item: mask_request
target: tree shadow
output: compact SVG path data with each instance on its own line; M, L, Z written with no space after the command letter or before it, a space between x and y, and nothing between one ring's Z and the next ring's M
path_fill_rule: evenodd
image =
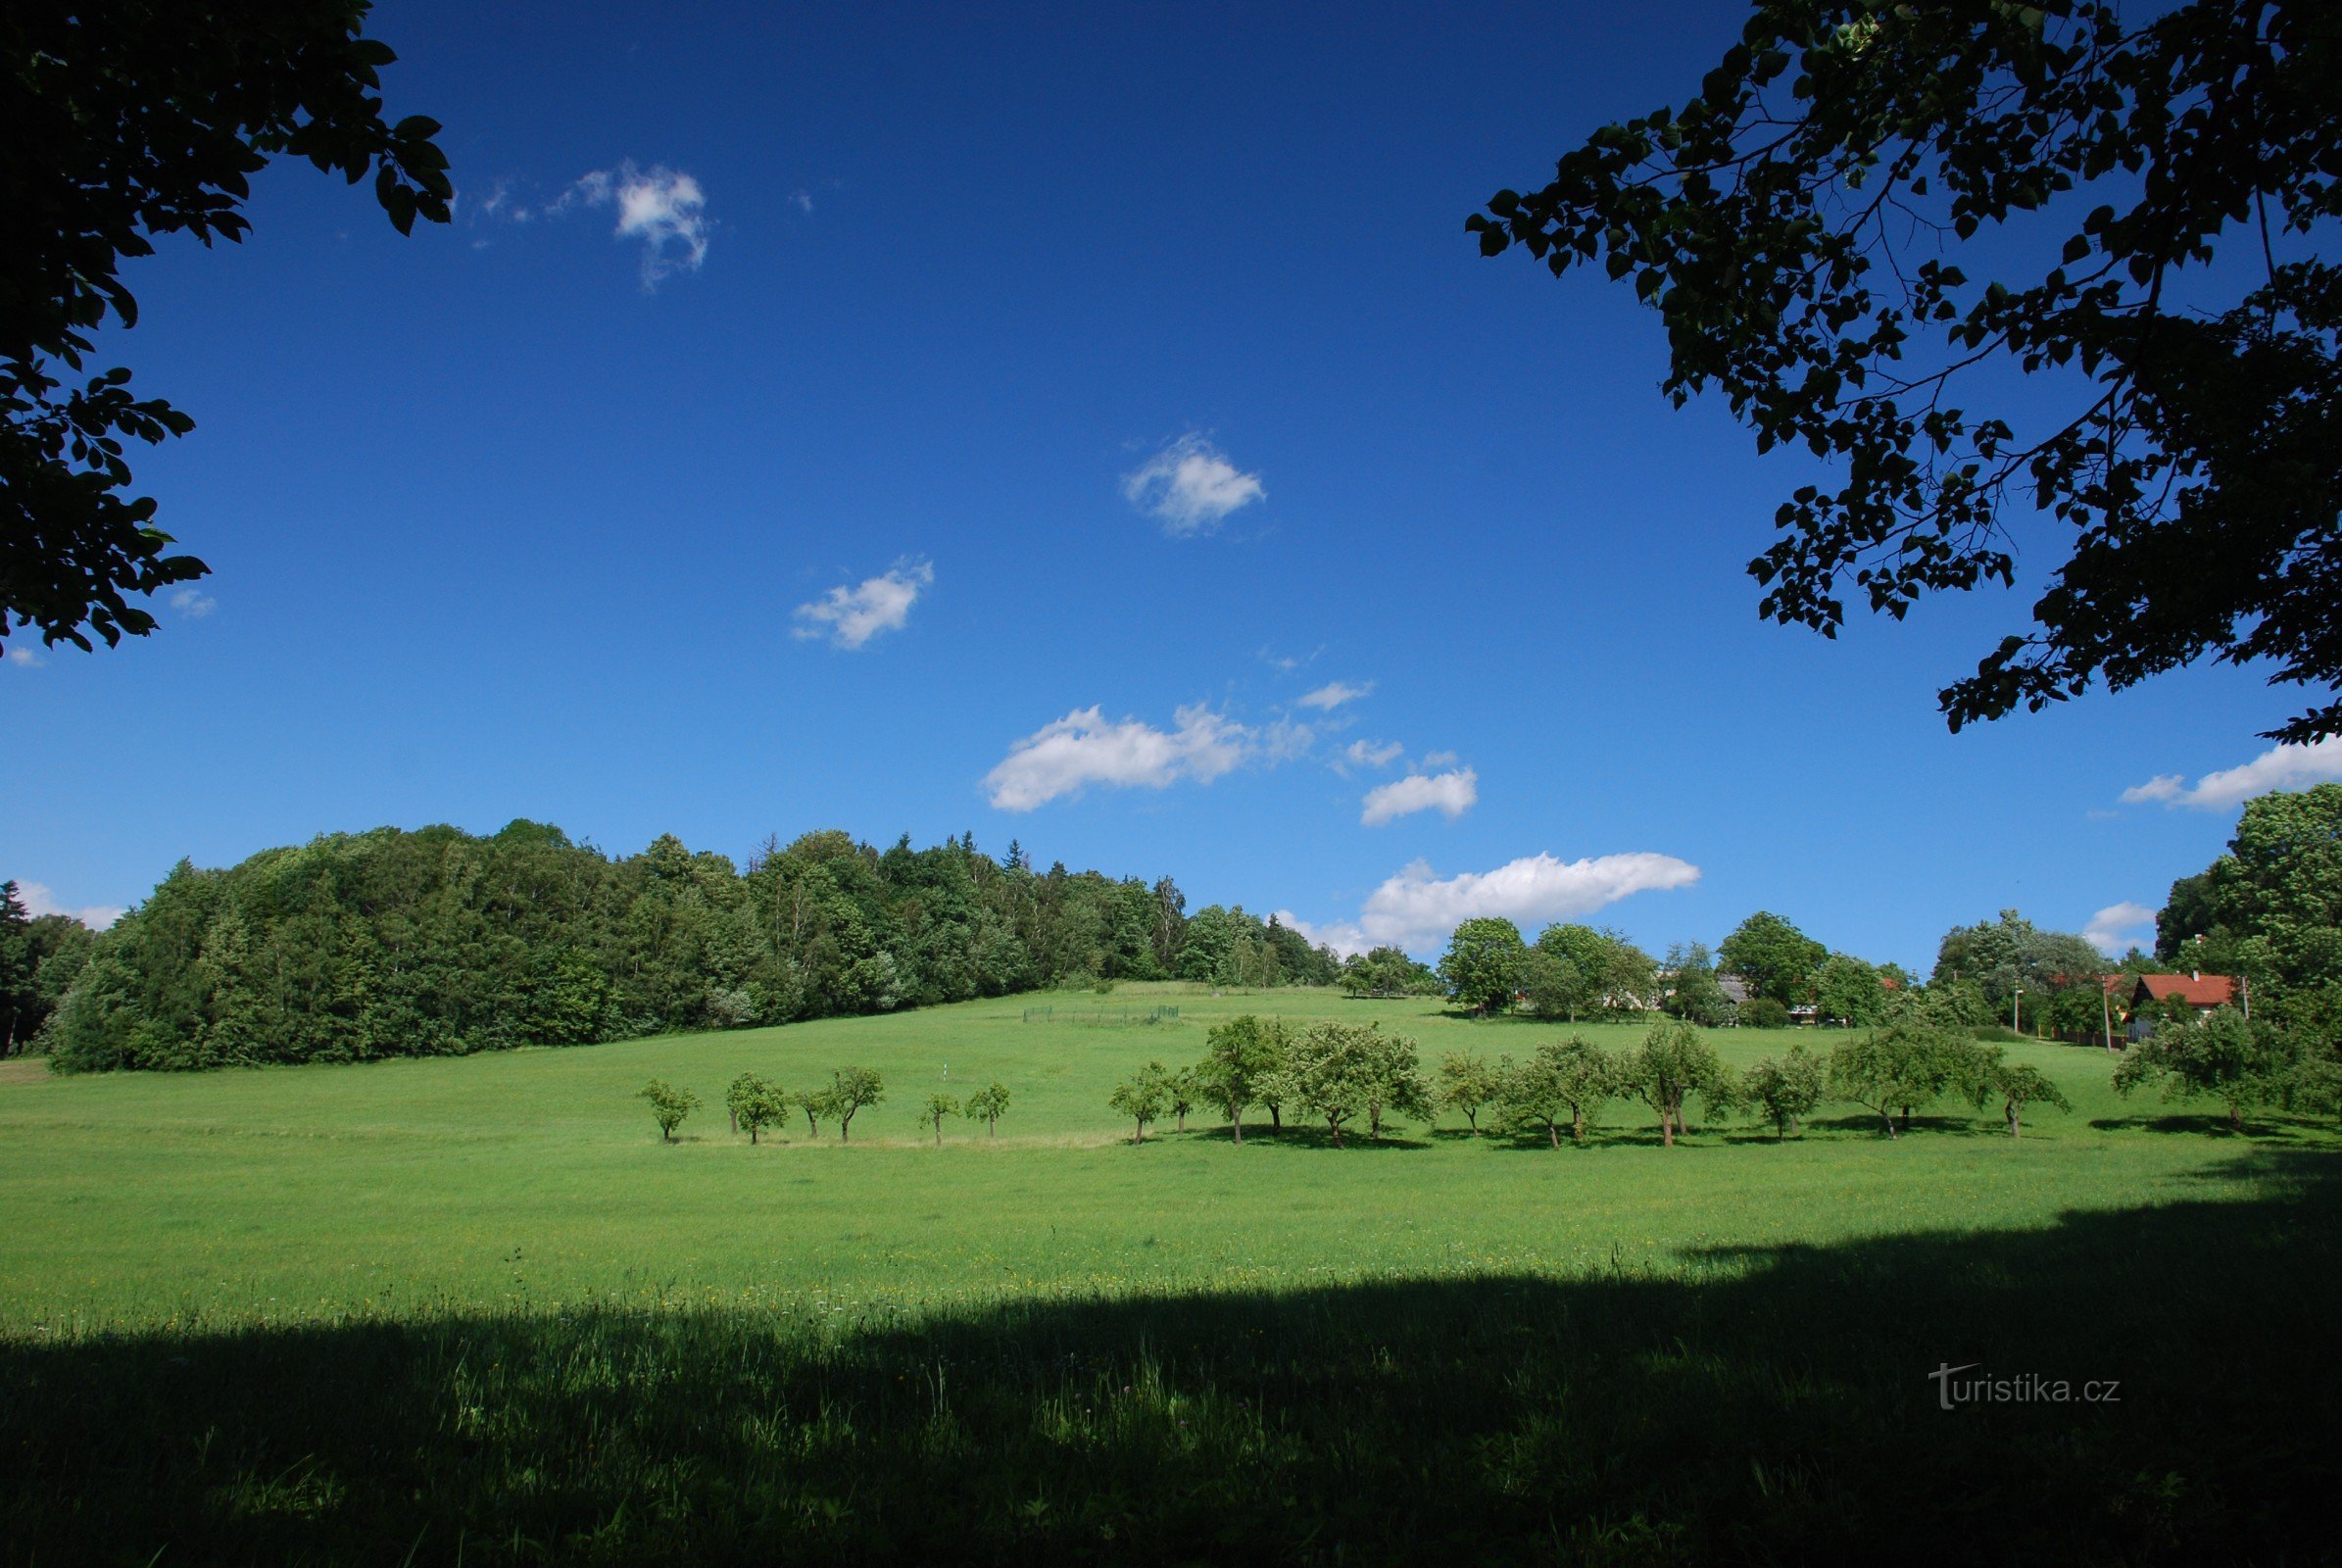
M441 1562L1051 1561L1839 1561L1878 1555L2094 1563L2320 1560L2333 1554L2328 1503L2342 1430L2342 1362L2327 1352L2342 1289L2342 1159L2257 1148L2205 1174L2203 1195L2147 1208L2071 1213L2039 1230L1705 1250L1665 1273L1613 1264L1568 1280L1507 1272L1275 1290L1015 1298L914 1317L872 1312L847 1326L809 1307L526 1310L0 1345L0 1554L13 1562L167 1561ZM1951 1403L1943 1396L1987 1376L2005 1389Z

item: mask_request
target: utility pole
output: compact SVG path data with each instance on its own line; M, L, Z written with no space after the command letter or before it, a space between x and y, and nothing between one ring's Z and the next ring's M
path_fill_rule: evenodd
M2021 1035L2021 1000L2025 990L2020 986L2013 988L2012 1001L2012 1033Z

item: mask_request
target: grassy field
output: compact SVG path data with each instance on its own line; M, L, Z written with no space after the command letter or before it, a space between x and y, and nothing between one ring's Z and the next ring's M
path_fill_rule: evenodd
M0 1267L0 1534L9 1560L615 1561L857 1557L1391 1558L1797 1559L1855 1549L2004 1558L2316 1560L2335 1550L2318 1508L2342 1434L2333 1138L2284 1118L2229 1138L2206 1116L2113 1097L2102 1052L2018 1045L2074 1100L2009 1140L1997 1117L1939 1107L1899 1143L1834 1112L1786 1146L1746 1125L1708 1126L1667 1151L1640 1107L1616 1106L1587 1151L1416 1126L1337 1152L1301 1129L1233 1147L1216 1125L1130 1145L1104 1101L1132 1066L1199 1056L1209 1022L1242 1010L1382 1018L1424 1048L1526 1054L1551 1026L1444 1016L1435 1004L1133 986L865 1019L470 1058L200 1075L0 1079L0 1174L12 1202ZM743 1069L804 1088L849 1061L883 1071L889 1099L856 1118L851 1147L796 1124L756 1149L726 1131L720 1092ZM2115 1401L1937 1404L1936 1367L1974 1362L2000 1376L2119 1382ZM914 1125L918 1101L1000 1079L1015 1097L997 1140L962 1122L936 1149ZM657 1074L708 1102L667 1147L633 1091ZM1167 1004L1180 1023L1105 1028L1076 1015ZM1742 1063L1794 1037L1721 1036Z

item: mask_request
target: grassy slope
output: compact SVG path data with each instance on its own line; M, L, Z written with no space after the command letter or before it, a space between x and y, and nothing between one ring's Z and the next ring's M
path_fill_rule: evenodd
M819 1289L854 1299L1195 1281L1258 1284L1391 1270L1559 1269L1681 1259L1709 1247L1813 1242L1922 1229L2039 1226L2067 1207L2129 1206L2173 1195L2224 1152L2219 1142L2089 1124L2149 1119L2159 1107L2116 1102L2102 1054L2063 1047L2017 1047L2060 1080L2076 1103L2014 1147L1988 1115L1890 1145L1851 1118L1785 1147L1756 1147L1751 1127L1705 1131L1681 1151L1658 1149L1641 1106L1613 1105L1601 1147L1584 1152L1459 1137L1460 1117L1374 1149L1257 1139L1238 1152L1215 1128L1131 1150L1104 1102L1117 1078L1150 1055L1176 1065L1200 1054L1207 1020L1246 1008L1378 1016L1419 1038L1428 1062L1455 1046L1522 1054L1554 1032L1541 1025L1450 1019L1430 1003L1355 1003L1328 995L1232 997L1127 986L1110 998L1050 998L1060 1014L1175 1000L1182 1026L1142 1030L1022 1023L1022 999L870 1019L468 1058L188 1076L118 1075L0 1085L0 1177L15 1200L9 1258L0 1270L0 1323L71 1313L133 1321L225 1308L300 1315L383 1298L479 1302L657 1290L731 1295ZM884 1071L890 1099L858 1116L852 1148L796 1123L756 1150L726 1131L720 1092L740 1070L808 1086L845 1060ZM937 1087L963 1094L998 1077L1015 1097L997 1145L962 1121L934 1149L915 1128L916 1103ZM665 1149L633 1091L655 1074L696 1090L707 1104ZM1729 1056L1749 1061L1794 1037L1724 1036ZM1617 1025L1586 1032L1625 1046L1635 1031Z
M1466 1555L1788 1560L1898 1542L1898 1555L2247 1558L2330 1551L2316 1501L2342 1430L2342 1374L2320 1353L2342 1288L2329 1137L2277 1121L2241 1140L2111 1095L2098 1052L2022 1046L2076 1102L2011 1143L1992 1117L1948 1116L1892 1145L1850 1118L1781 1147L1726 1127L1661 1151L1639 1107L1614 1107L1598 1147L1582 1152L1417 1128L1381 1149L1192 1133L1132 1149L1103 1106L1111 1083L1144 1058L1192 1059L1211 1018L1244 1009L1383 1016L1425 1048L1526 1052L1550 1028L1445 1018L1428 1004L1124 991L1052 1000L1060 1012L1177 1001L1176 1030L1025 1026L1025 999L868 1020L465 1059L208 1075L0 1082L0 1177L13 1197L0 1290L0 1560L308 1558L503 1561L869 1555L1377 1558L1443 1546ZM885 1071L891 1098L856 1120L856 1141L748 1146L723 1131L721 1087L744 1067L801 1086L851 1060ZM1926 1371L1976 1359L1997 1372L2124 1380L2120 1406L1934 1409ZM928 1147L912 1118L948 1063L953 1093L999 1076L1016 1097L997 1146L968 1123ZM696 1089L710 1104L666 1148L632 1092L655 1073ZM1725 1037L1742 1062L1788 1041Z

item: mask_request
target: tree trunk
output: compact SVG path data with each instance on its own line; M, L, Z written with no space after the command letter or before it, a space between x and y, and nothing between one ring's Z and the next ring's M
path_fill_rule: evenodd
M1663 1102L1659 1108L1659 1115L1662 1133L1663 1147L1670 1148L1674 1147L1674 1123L1670 1106Z
M1343 1147L1340 1122L1330 1116L1329 1124L1334 1144L1337 1149Z
M1551 1147L1558 1152L1561 1146L1558 1130L1558 1122L1548 1122L1548 1128Z
M1472 1136L1477 1137L1477 1106L1466 1108L1468 1124Z
M2228 1118L2231 1132L2241 1134L2244 1129L2240 1106L2232 1103L2228 1107Z
M750 1129L752 1147L756 1147L758 1143L757 1132L757 1128L753 1124Z
M1582 1148L1586 1142L1586 1121L1583 1106L1573 1106L1573 1143Z
M2005 1114L2012 1138L2020 1136L2021 1114L2020 1108L2016 1101L2012 1099L2005 1103Z
M997 1137L997 1115L990 1115L988 1119L988 1137Z
M1236 1147L1241 1147L1243 1140L1243 1132L1241 1116L1241 1107L1232 1108L1231 1119L1234 1143Z
M1891 1141L1898 1137L1893 1116L1890 1108L1881 1108L1881 1114L1885 1130Z
M1185 1126L1186 1109L1182 1108L1177 1113L1177 1130L1184 1134Z
M1273 1102L1269 1107L1272 1113L1272 1131L1281 1131L1282 1127L1281 1116L1281 1107Z

